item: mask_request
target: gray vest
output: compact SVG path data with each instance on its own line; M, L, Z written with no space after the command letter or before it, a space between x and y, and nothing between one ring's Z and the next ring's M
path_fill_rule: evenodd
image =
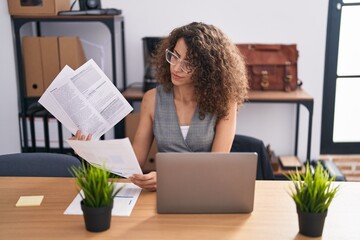
M216 117L212 114L207 114L203 120L199 120L198 108L196 107L186 139L183 138L176 113L173 94L172 90L166 94L161 85L156 88L156 97L153 129L155 138L157 142L158 152L210 152L215 134L215 129Z

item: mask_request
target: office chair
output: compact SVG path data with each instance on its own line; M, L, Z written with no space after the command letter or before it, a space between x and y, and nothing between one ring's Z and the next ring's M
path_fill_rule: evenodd
M259 180L274 180L275 178L272 169L269 157L264 144L263 141L260 140L253 137L246 136L242 135L235 135L231 150L231 152L256 152L258 155L258 159L256 179Z
M143 91L145 92L157 86L158 83L155 77L156 71L154 66L151 62L151 59L158 45L163 39L163 37L144 37L142 38L143 44L143 48L144 68L144 80Z
M72 173L68 170L73 166L77 167L81 166L80 160L73 156L64 154L52 153L42 153L39 152L35 153L18 153L12 154L0 155L0 176L26 176L49 177L72 177Z

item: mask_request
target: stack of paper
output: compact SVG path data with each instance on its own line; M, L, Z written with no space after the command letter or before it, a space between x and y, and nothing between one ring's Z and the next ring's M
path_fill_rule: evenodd
M78 129L85 135L91 133L94 139L98 139L134 109L131 106L95 62L91 59L76 70L71 69L69 66L65 66L63 69L53 81L38 101L74 135Z
M120 121L134 109L131 106L109 79L93 60L91 59L76 70L72 69L66 65L42 95L39 101L50 113L68 129L71 133L75 134L77 130L81 130L82 134L86 135L91 134L94 141L80 141L68 140L69 145L74 149L77 154L90 163L96 166L104 166L110 171L124 177L128 177L133 174L142 174L142 172L132 147L128 138L122 139L98 141L97 140Z
M134 207L141 192L141 188L131 183L116 183L116 188L120 188L123 184L124 186L120 192L116 195L114 199L114 203L112 211L112 215L115 216L130 216L131 213L133 208ZM65 211L64 214L75 215L79 215L83 214L81 209L81 205L80 203L82 199L80 193L79 193L71 203Z

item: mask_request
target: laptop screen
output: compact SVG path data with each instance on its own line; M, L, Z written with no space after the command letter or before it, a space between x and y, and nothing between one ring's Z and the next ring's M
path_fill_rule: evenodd
M248 213L253 210L254 194L256 177L257 157L257 153L156 153L157 183L157 209L158 213Z

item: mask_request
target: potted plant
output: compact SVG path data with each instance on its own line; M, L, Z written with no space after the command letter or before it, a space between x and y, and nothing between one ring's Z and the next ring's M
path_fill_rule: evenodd
M322 235L323 228L328 209L332 201L339 189L339 185L335 187L331 185L335 178L330 176L320 163L316 167L313 174L308 163L306 165L305 173L301 174L298 171L287 174L287 178L292 181L294 188L290 188L290 194L296 205L298 215L299 227L299 232L304 235L312 237L318 237Z
M99 232L104 231L110 228L111 218L111 214L113 206L113 202L115 195L123 188L115 189L115 181L110 181L110 173L106 171L105 166L99 168L83 162L82 166L78 167L74 167L71 169L76 181L77 186L82 199L81 203L86 229L92 232Z

